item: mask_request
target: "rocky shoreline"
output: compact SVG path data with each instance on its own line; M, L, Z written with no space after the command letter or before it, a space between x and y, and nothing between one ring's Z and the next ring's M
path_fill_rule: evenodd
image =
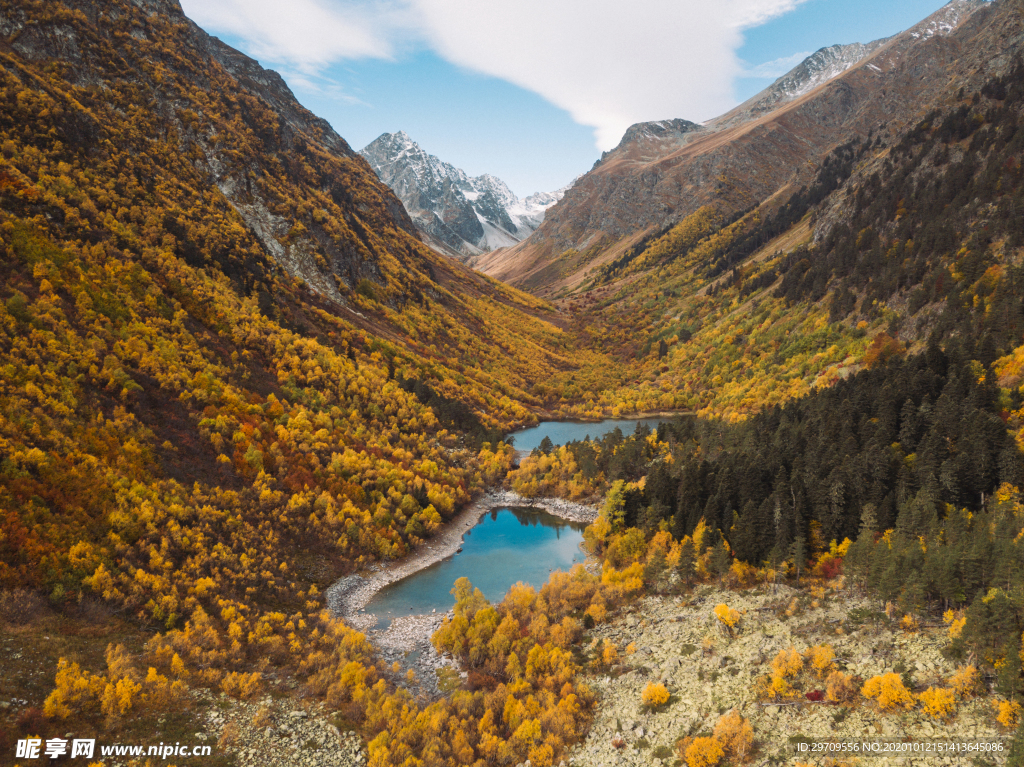
M492 507L540 508L552 515L571 522L589 524L596 520L600 512L599 508L594 505L580 503L552 497L528 498L508 490L492 491L488 496Z

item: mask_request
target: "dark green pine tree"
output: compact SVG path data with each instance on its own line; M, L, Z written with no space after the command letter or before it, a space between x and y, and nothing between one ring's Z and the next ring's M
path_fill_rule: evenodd
M924 574L928 582L930 590L942 600L944 609L949 609L953 606L963 604L965 595L959 569L960 552L959 547L950 545L933 545L929 547Z
M666 556L663 548L657 548L644 567L644 581L653 587L656 592L660 592L663 586L668 567Z
M899 441L902 447L904 452L908 454L913 453L920 434L920 420L918 414L918 409L912 400L908 398L904 403L900 413Z
M875 542L877 523L874 504L867 503L862 509L860 529L858 536L851 546L844 563L844 572L848 573L854 581L863 587L867 584L868 573Z
M987 593L978 591L966 613L967 619L963 633L965 643L971 646L981 655L996 656L1007 647L1007 637L1019 638L1021 631L1019 614L1013 602L1007 594L1000 589L994 589Z
M774 532L774 547L781 551L787 551L793 537L793 494L786 469L783 465L777 473L774 482L771 502Z
M643 509L639 521L639 526L647 533L656 532L659 528L660 523L669 517L669 509L663 502L658 499L654 499L651 504Z
M1024 767L1024 721L1023 719L1014 732L1010 745L1006 763L1007 767Z
M852 485L843 466L836 466L829 475L824 485L825 497L820 520L822 524L822 534L826 541L843 540L846 523L846 507Z
M684 587L691 585L696 575L696 559L692 545L683 545L680 550L680 554L676 570L681 582Z
M807 553L805 539L802 535L795 538L790 549L790 557L793 563L798 583L806 564Z
M711 552L710 563L710 569L715 576L721 578L729 571L732 563L732 558L723 540L720 535Z
M753 500L748 500L743 508L742 514L733 513L733 521L729 533L729 543L737 559L750 563L756 562L759 533L757 529L757 523L758 511Z

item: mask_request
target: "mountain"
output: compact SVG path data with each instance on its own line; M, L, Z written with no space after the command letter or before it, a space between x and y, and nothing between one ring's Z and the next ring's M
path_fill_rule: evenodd
M807 146L831 134L843 140L760 195L745 206L736 205L737 187L763 183L762 177L717 179L713 189L692 187L684 217L661 225L609 237L617 207L644 210L628 196L612 200L602 234L587 233L585 217L574 231L580 244L522 274L538 292L564 290L556 303L573 318L573 330L618 358L636 374L616 395L623 411L653 409L683 391L691 407L709 417L739 421L771 405L806 396L888 358L959 339L982 345L974 359L991 361L1016 349L1024 323L1019 308L1022 201L1020 177L1024 91L1016 86L1024 69L1024 17L1019 3L1001 2L982 5L956 4L888 43L835 79L795 99L771 124L755 120L758 130L701 128L662 139L686 152L700 148L723 168L741 158L751 170L763 171L773 150L803 135L793 154L807 158ZM608 181L601 168L617 162L628 171L623 154L641 156L642 142L635 139L611 153L549 212L546 223L516 251L539 245L572 206L591 214L575 196ZM1016 360L992 376L1011 382L1018 376ZM660 148L647 131L634 131L651 151ZM750 152L759 145L765 162L754 166ZM732 141L709 151L706 142L716 137ZM931 94L913 110L907 105L922 92ZM893 119L882 120L876 101ZM665 179L655 191L672 191Z
M546 210L563 197L568 186L550 193L536 193L521 200L499 179L489 174L473 177L421 149L404 131L391 134L385 133L360 152L381 179L399 197L420 231L438 249L457 257L466 258L488 251L517 244L531 234L542 223Z
M644 238L674 224L709 203L727 217L749 209L781 191L806 183L827 153L840 144L882 129L890 131L915 119L948 92L950 80L966 82L977 72L990 70L990 46L979 41L985 33L983 19L992 10L984 0L955 0L907 32L864 46L839 46L819 51L753 99L702 126L677 120L631 126L620 144L577 181L560 202L550 209L538 230L520 245L476 259L475 266L486 273L543 295L579 288L589 271L613 261Z

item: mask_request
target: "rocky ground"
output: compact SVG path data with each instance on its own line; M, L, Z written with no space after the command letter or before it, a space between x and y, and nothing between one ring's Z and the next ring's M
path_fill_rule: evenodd
M767 672L774 655L791 645L801 651L812 645L827 643L834 647L838 669L865 678L888 671L905 672L912 678L916 692L949 679L958 665L939 654L947 642L944 626L908 633L895 629L878 611L877 602L845 592L815 599L810 594L780 586L775 593L762 589L739 593L705 587L687 598L649 597L590 633L592 643L607 639L617 644L624 665L586 679L601 698L588 739L571 751L569 763L583 767L616 767L675 764L674 746L681 737L709 735L721 715L736 707L752 724L758 746L753 765L790 764L797 758L796 739L888 737L921 739L1003 737L1008 734L996 723L990 697L963 702L953 720L942 724L926 717L919 707L902 715L881 714L862 698L847 707L801 700L783 705L761 705L753 694L755 678ZM641 702L641 690L652 681L663 681L672 694L670 702L657 711L648 711ZM723 602L744 613L738 634L730 639L713 614L714 606ZM870 764L955 764L957 759L932 756L926 760L874 758ZM825 686L808 675L802 693ZM626 742L620 749L612 744L616 737ZM624 653L631 642L636 647L632 656ZM801 761L821 761L800 756Z
M238 767L363 767L368 760L357 733L350 731L340 732L322 703L301 708L293 698L278 699L268 696L256 701L242 702L222 696L218 697L204 689L193 692L197 704L213 704L206 714L206 731L195 733L196 742L213 744L215 753L233 755Z

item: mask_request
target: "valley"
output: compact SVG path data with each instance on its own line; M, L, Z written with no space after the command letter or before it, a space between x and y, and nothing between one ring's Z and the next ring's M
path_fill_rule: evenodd
M1024 264L1024 15L1017 0L956 0L894 38L821 49L757 96L703 125L679 117L634 125L598 163L566 188L520 200L496 176L472 176L422 150L406 133L385 134L360 152L298 101L283 78L196 26L175 0L11 0L0 8L0 764L31 765L24 743L74 737L111 743L203 742L214 752L168 764L439 766L854 764L798 751L820 737L985 738L1004 749L975 763L1024 765Z

